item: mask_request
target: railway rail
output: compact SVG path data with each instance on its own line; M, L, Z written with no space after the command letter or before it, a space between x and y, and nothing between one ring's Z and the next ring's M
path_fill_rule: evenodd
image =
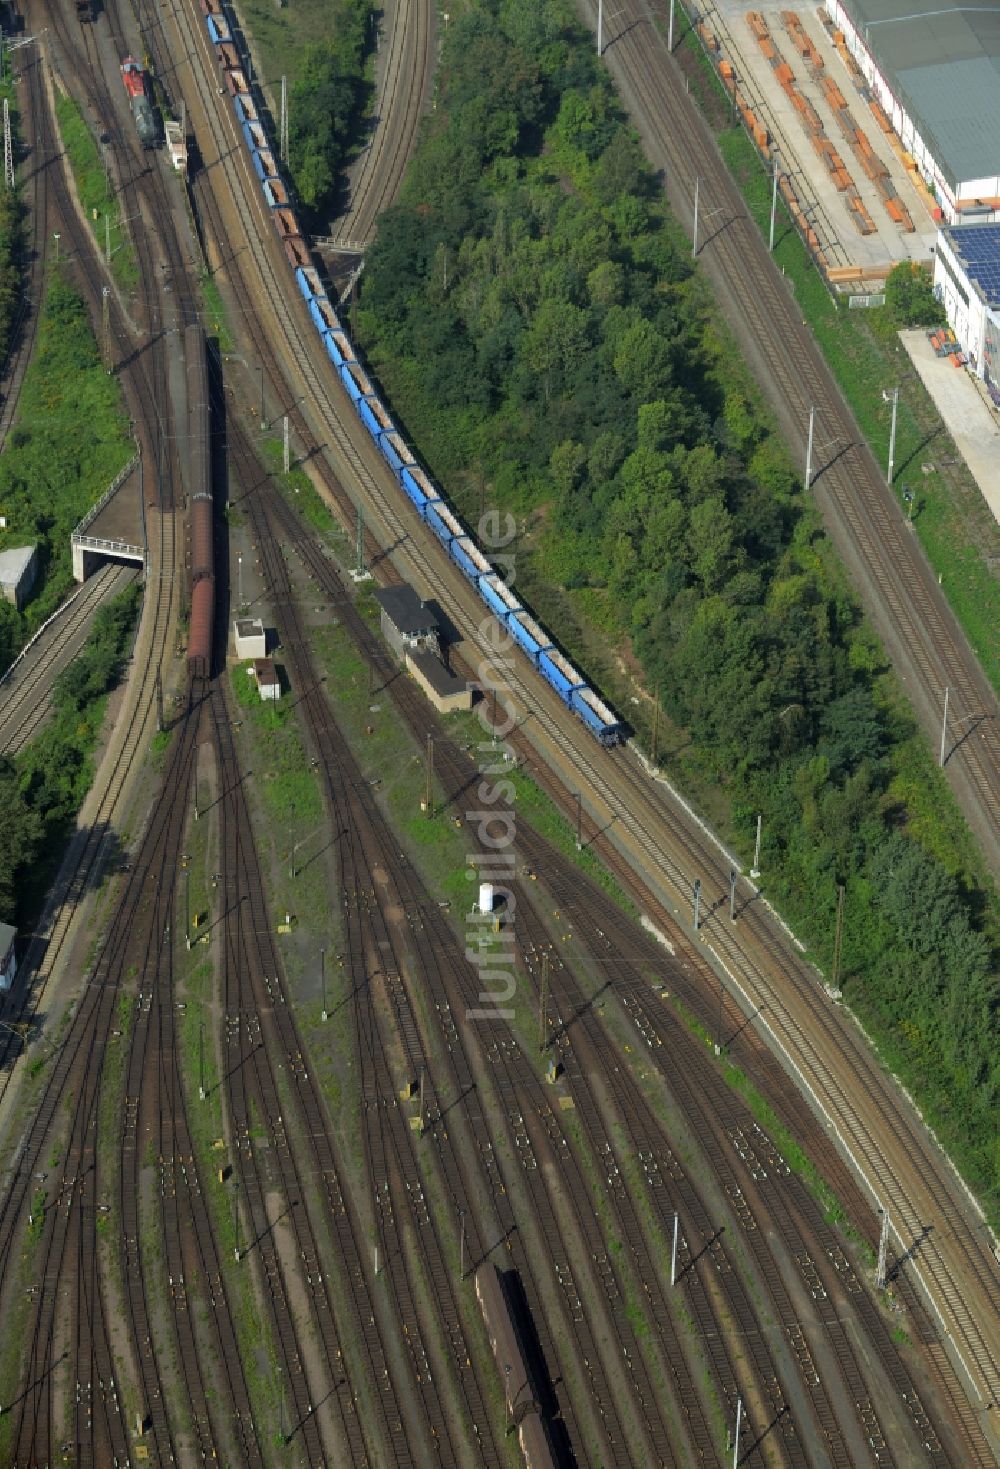
M799 1290L824 1290L833 1296L836 1287L827 1258L836 1262L836 1272L846 1279L871 1346L864 1356L880 1362L872 1388L869 1367L863 1367L838 1319L826 1323L831 1347L866 1435L882 1445L882 1461L894 1462L879 1423L876 1397L890 1381L912 1422L911 1433L926 1433L941 1462L965 1463L965 1457L951 1458L940 1448L940 1434L935 1431L882 1321L815 1207L725 1083L710 1069L707 1107L691 1084L682 1088L687 1114L700 1121L699 1134L706 1139L710 1154L734 1204L734 1225L748 1221L748 1240L780 1323L793 1343L803 1340L798 1323L803 1301L793 1303L764 1235L765 1227L786 1237L788 1259L811 1273ZM618 1124L629 1139L629 1153L640 1158L652 1193L669 1177L675 1186L685 1172L664 1144L644 1105L621 1072L620 1058L606 1042L582 992L571 984L566 973L567 988L561 997L560 1012L571 1019L560 1031L575 1104L585 1119L594 1155L611 1160L615 1154L603 1120L608 1108L591 1094L589 1075L603 1077L617 1104ZM624 927L621 917L601 894L599 922L593 911L597 893L579 896L579 875L545 845L529 835L526 855L539 872L556 873L575 929L582 928L603 972L614 977L610 988L635 1010L642 1044L650 1044L651 1014L657 1018L657 1042L671 1058L671 1067L664 1067L664 1080L673 1087L678 1053L682 1053L681 1077L704 1074L706 1067L698 1045L676 1022L664 1035L662 1017L665 1009L644 976L651 963L662 969L663 954L647 940L642 973L636 964L616 961ZM405 682L391 678L391 666L370 631L351 613L326 557L297 530L290 510L280 511L280 527L327 595L333 597L338 614L349 621L367 656L376 658L394 699L418 734L428 721L418 693ZM752 1178L763 1171L744 1146L746 1174L738 1183L731 1160L723 1155L723 1148L732 1146L731 1135L741 1139L749 1128L763 1138L768 1167L775 1169L784 1193L791 1191L795 1200L781 1199L777 1205L755 1197L755 1218L748 1215L746 1198L760 1192ZM844 1434L836 1423L831 1397L814 1372L805 1382L815 1410L816 1428L825 1438L833 1464L851 1464L858 1449L858 1426ZM539 948L549 947L524 883L517 885L517 926L532 946L532 970L537 980ZM467 790L475 772L466 759L449 755L447 739L438 744L439 773L449 791ZM653 1282L657 1275L644 1253L634 1214L629 1223L629 1205L618 1204L619 1225L637 1256L639 1279ZM694 1213L699 1242L711 1241L716 1231L696 1193L693 1204L684 1204L689 1218ZM706 1319L703 1305L696 1312L708 1342L718 1337L718 1326ZM788 1406L779 1398L772 1403L776 1421L782 1424ZM747 1337L754 1329L753 1314L745 1311L739 1317ZM559 1002L557 976L565 973L557 960L553 978L553 998ZM757 1375L760 1383L777 1380L759 1363ZM403 892L408 912L420 908L410 893ZM574 1061L571 1054L583 1046L591 1060ZM690 999L703 1006L703 988L697 984ZM498 1070L502 1067L503 1053L501 1048L491 1057ZM788 1221L795 1213L802 1219L794 1233ZM713 1114L730 1121L728 1131L713 1120ZM658 1331L664 1328L663 1316L656 1314ZM646 1285L651 1309L655 1292ZM826 1275L826 1287L819 1286L819 1275ZM644 1006L637 1003L636 994L644 995ZM438 943L439 966L444 945ZM567 1043L571 1025L575 1039ZM612 1181L621 1174L612 1167ZM434 919L421 916L430 927ZM852 1187L852 1202L859 1199Z
M383 9L383 20L389 30L375 65L380 105L367 145L351 173L346 207L338 219L332 244L370 244L379 214L398 193L406 166L416 144L417 126L432 84L434 6L427 0L394 0Z
M296 361L294 388L286 391L286 402L301 385L337 428L342 469L375 514L384 543L395 545L400 565L420 584L423 571L409 547L423 544L412 517L400 512L383 487L381 473L370 470L349 412L333 407L326 385L309 365L308 331L296 320L297 305L286 311L276 326L275 339L280 344L279 359ZM259 209L254 204L255 188L248 178L249 204L236 188L231 204L242 221L251 249L233 269L236 276L253 276L275 302L286 298L270 257ZM560 725L554 707L536 687L523 681L518 664L512 683L521 710L537 709L540 717L532 724L544 726L540 741L549 755L558 754L568 768L583 763L585 770L592 756L580 740ZM628 809L620 827L632 841L635 826L634 811L654 808L657 824L656 852L677 851L696 873L701 852L678 842L675 831L667 835L668 826L655 784L645 779L641 781L642 801L637 807L630 785L619 787L628 793ZM202 148L207 160L215 151L228 152L238 140L226 138L227 121L211 114L209 103L203 125L207 130ZM453 581L442 580L444 605L459 627L474 625L474 616ZM786 980L791 980L795 1005L802 994L815 990L815 981L804 968L789 962L786 955ZM290 416L308 455L319 447L303 414L293 409ZM591 815L595 825L604 825L613 813L598 793ZM610 784L618 785L619 774L610 760L596 791L601 792ZM741 970L754 969L763 961L753 949L741 955ZM882 1106L906 1106L900 1097L885 1093L883 1081L879 1095ZM193 50L207 51L207 44L194 27L188 38ZM872 1122L867 1143L878 1152L878 1133ZM910 1170L904 1187L911 1191L919 1181L916 1170ZM207 217L219 216L212 201L202 196ZM949 1177L945 1195L956 1200L955 1180ZM263 324L258 321L255 327L263 347ZM922 1159L928 1156L926 1138L919 1149ZM634 757L626 755L614 759L618 766ZM958 1210L966 1207L957 1190ZM713 848L717 866L723 855ZM686 891L686 875L680 887L672 891ZM686 830L698 830L694 823L685 823ZM824 1022L829 1029L831 1016L826 1012ZM867 1074L876 1072L869 1060ZM895 1210L898 1195L889 1200ZM241 162L236 165L237 173L246 166Z
M40 732L52 712L52 687L59 674L74 659L86 640L94 616L99 607L128 588L139 576L139 568L107 563L75 593L43 635L0 683L0 755L15 756Z

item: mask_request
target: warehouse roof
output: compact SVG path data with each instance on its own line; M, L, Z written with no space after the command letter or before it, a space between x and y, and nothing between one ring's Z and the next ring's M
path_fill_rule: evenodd
M943 228L942 232L969 279L978 290L989 308L1000 309L1000 224L982 223Z
M1000 174L1000 5L966 6L950 0L842 0L889 81L952 185Z

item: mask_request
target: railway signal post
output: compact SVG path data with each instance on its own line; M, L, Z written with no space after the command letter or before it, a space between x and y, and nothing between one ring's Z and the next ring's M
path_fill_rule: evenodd
M736 895L737 873L736 868L731 868L729 875L729 897L730 917L731 921L736 921Z
M693 916L693 924L695 932L698 933L700 928L700 912L702 883L700 879L696 879L694 884L693 893L693 901L694 905Z

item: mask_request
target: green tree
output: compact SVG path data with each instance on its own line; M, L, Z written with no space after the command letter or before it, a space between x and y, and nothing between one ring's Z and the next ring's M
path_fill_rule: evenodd
M945 321L944 308L934 294L931 273L925 266L905 260L892 268L887 279L885 309L894 325L900 328L937 325Z

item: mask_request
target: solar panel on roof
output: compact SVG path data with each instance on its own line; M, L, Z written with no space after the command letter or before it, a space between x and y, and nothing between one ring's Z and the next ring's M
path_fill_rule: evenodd
M946 233L948 240L971 281L977 285L991 306L1000 305L1000 225L990 224L969 224L951 227Z

